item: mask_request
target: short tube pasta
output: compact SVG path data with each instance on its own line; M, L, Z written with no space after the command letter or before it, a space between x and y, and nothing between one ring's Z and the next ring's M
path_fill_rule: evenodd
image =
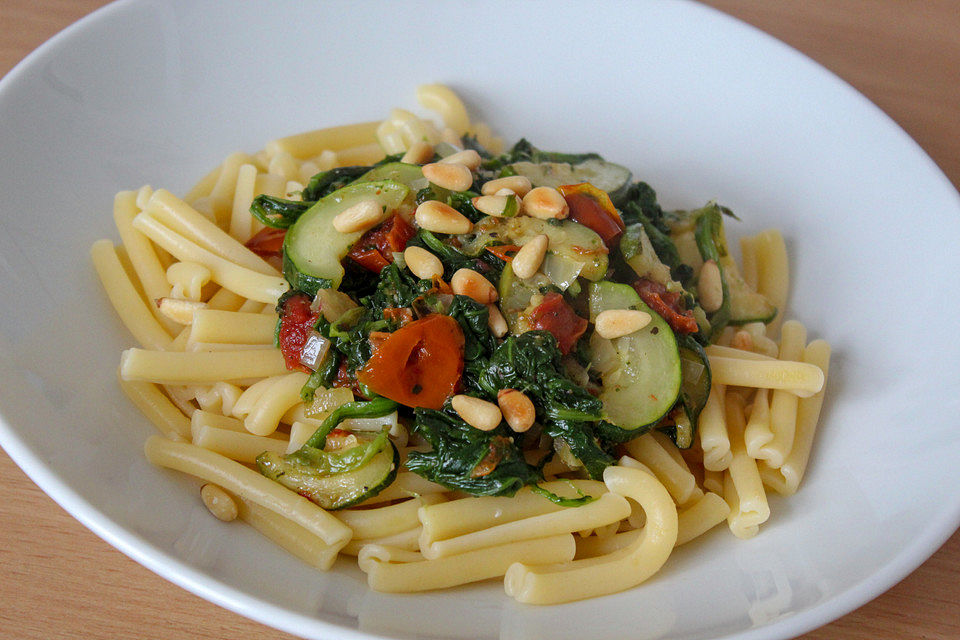
M777 360L753 360L710 356L711 371L716 384L758 388L779 389L788 391L799 397L808 397L818 392L823 387L823 372L818 368L808 363Z
M647 517L644 530L629 547L599 557L543 566L533 566L522 563L512 564L505 576L505 591L519 602L534 604L555 604L619 592L641 583L659 570L665 562L676 543L678 530L677 512L669 493L655 478L640 470L609 466L604 472L604 481L612 495L626 496L640 503Z
M630 506L623 497L609 493L604 493L595 500L584 505L522 519L425 545L421 541L421 552L429 559L435 559L508 542L523 540L550 535L573 532L587 528L602 526L626 518L630 513Z
M205 352L180 352L128 349L121 354L120 372L124 380L141 380L165 384L202 384L223 381L256 379L284 373L286 369L282 356L278 351L268 350Z
M528 565L536 565L569 561L574 557L575 549L574 537L570 534L560 534L554 536L518 541L471 551L460 554L433 560L419 560L391 562L391 558L400 555L378 545L369 545L362 548L359 555L360 569L367 573L368 584L372 590L387 592L415 592L445 588L479 581L504 575L513 563L522 562Z
M171 344L171 337L148 308L130 280L118 258L112 243L106 239L95 242L90 252L94 265L112 304L121 320L138 342L145 347L153 349L168 349Z
M192 444L168 441L158 436L153 436L145 443L145 454L149 461L155 465L183 472L216 484L244 499L248 500L292 521L320 538L327 544L339 548L348 542L353 533L349 528L333 516L308 500L290 491L252 470L225 457Z
M162 247L180 260L200 263L208 268L215 282L249 299L275 305L277 299L290 287L283 278L264 274L232 262L194 243L170 229L148 215L141 213L133 221L134 226Z

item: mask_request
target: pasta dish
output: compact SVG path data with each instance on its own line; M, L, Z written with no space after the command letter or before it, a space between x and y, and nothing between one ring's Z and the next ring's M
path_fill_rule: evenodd
M243 521L310 565L328 571L338 557L353 556L375 591L422 592L501 577L507 594L523 604L554 604L604 595L634 587L660 570L673 550L723 523L738 538L751 538L771 515L767 493L796 493L807 466L823 398L831 348L785 315L789 274L784 238L775 229L740 238L738 265L724 232L735 213L713 200L689 212L663 210L652 187L596 153L546 152L523 139L507 149L486 124L471 121L464 103L446 86L420 86L420 106L439 115L439 123L397 108L383 121L344 125L275 139L257 154L233 153L182 197L149 186L116 194L113 213L121 244L101 239L92 248L93 262L111 303L139 345L121 353L118 377L125 394L161 432L147 439L144 452L152 464L198 477L201 501L221 521Z

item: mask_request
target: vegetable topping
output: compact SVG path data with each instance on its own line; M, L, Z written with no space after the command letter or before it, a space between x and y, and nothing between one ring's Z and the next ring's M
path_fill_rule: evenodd
M357 380L376 393L409 407L441 408L448 397L453 394L459 383L464 364L463 359L464 335L458 323L449 316L434 314L409 323L392 333L378 345L364 368L357 373Z

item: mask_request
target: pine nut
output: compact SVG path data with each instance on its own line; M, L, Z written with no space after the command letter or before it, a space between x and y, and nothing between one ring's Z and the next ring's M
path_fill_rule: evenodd
M536 417L534 403L523 393L514 389L501 389L498 393L498 404L504 418L513 431L520 433L527 431L533 425Z
M472 230L473 226L469 219L451 207L441 202L432 200L424 202L417 207L415 214L415 220L420 227L432 232L451 234L458 234L467 233Z
M488 312L488 325L493 334L498 338L502 338L508 333L509 329L508 325L498 306L493 303L487 304Z
M754 346L753 336L747 330L740 330L735 333L731 342L730 346L736 349L752 351Z
M434 156L434 150L433 146L425 142L419 141L412 144L400 160L402 163L413 164L423 164L429 162Z
M653 318L647 313L639 310L621 309L601 311L595 319L595 330L602 338L612 339L631 334L647 326Z
M383 221L386 217L383 205L373 199L365 199L349 207L338 214L333 220L333 226L339 233L349 233L367 230Z
M502 189L509 189L516 194L521 197L525 196L532 188L532 184L528 178L524 176L509 176L488 181L482 187L480 192L484 195L491 195L495 194Z
M404 252L404 260L410 271L420 279L432 279L436 277L442 277L443 273L443 266L439 258L426 249L415 246L408 246Z
M717 310L722 306L723 300L723 286L720 269L714 260L708 260L703 265L700 272L697 287L698 295L700 304L704 311L711 313Z
M442 188L454 191L466 191L473 185L473 176L469 168L461 164L430 163L423 166L422 170L425 177L432 183Z
M511 192L508 194L490 195L474 197L472 203L477 210L487 215L492 216L501 217L505 216L512 217L519 213L520 207L520 200Z
M490 402L474 397L460 394L453 397L451 401L451 405L464 421L475 428L484 431L491 431L498 426L502 418L501 412L498 406Z
M513 196L517 195L513 190L506 188L502 188L492 195L499 196Z
M511 264L511 268L516 276L522 279L526 279L532 277L537 271L541 265L545 257L549 244L549 239L547 235L541 234L531 239L524 244L515 255Z
M442 159L440 163L449 164L460 164L466 166L469 170L474 170L478 169L481 163L481 158L478 152L472 149L466 150L454 153Z
M207 304L202 302L171 297L160 298L156 301L161 314L175 322L184 325L192 324L195 310L207 308Z
M523 198L523 206L525 214L540 219L565 219L569 214L569 208L562 194L557 190L551 187L536 187L528 192Z
M238 516L238 508L234 498L218 485L207 483L202 486L201 491L201 498L204 504L213 515L224 522L229 522L235 520Z
M495 302L498 298L498 294L496 288L483 276L479 273L473 270L465 268L461 268L455 272L450 282L451 288L454 294L466 296L482 304L487 304Z

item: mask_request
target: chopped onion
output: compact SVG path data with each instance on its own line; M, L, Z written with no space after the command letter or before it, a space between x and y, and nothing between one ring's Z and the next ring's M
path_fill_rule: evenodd
M346 312L358 306L348 295L334 289L323 289L319 289L311 305L313 311L320 311L328 322L334 322L342 316Z
M314 401L305 411L305 415L310 418L322 420L324 418L341 405L354 401L354 395L352 390L348 388L338 387L334 387L329 389L318 389L314 395Z
M567 290L576 280L583 269L585 263L574 260L568 257L562 256L555 253L548 253L545 257L541 266L541 270L547 278L563 291Z
M300 363L310 369L315 371L322 362L330 347L331 341L315 330L309 333L301 353L300 359Z

